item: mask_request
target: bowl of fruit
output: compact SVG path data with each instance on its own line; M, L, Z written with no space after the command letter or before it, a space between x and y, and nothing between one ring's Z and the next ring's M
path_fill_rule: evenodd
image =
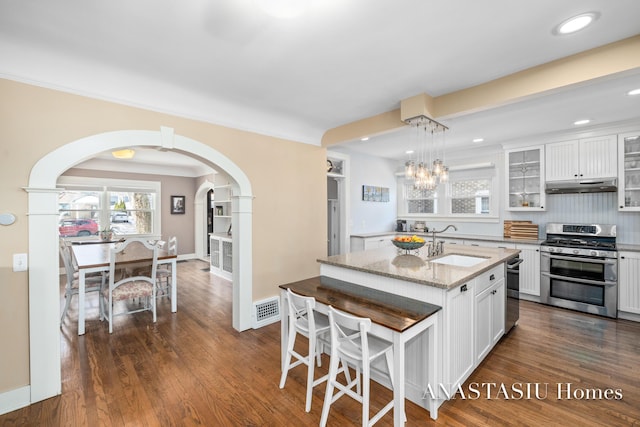
M397 247L401 249L409 251L410 250L416 250L420 248L425 245L425 240L418 236L414 235L412 236L397 236L392 239L392 243Z

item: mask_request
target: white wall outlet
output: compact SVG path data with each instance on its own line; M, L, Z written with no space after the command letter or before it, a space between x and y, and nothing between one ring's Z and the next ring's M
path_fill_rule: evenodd
M16 272L27 271L28 267L28 258L26 253L21 253L23 254L14 254L13 257L13 271Z

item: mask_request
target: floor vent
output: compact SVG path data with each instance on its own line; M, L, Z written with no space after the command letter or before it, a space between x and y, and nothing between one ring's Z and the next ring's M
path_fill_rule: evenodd
M258 301L254 303L253 328L256 329L278 321L280 320L280 297L273 297L264 300Z

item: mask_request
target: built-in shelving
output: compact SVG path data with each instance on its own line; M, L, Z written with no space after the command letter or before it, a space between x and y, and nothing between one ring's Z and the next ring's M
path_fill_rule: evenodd
M228 232L231 225L232 211L232 188L231 184L222 184L220 185L214 185L214 199L212 208L214 221L213 230L214 233L224 233Z

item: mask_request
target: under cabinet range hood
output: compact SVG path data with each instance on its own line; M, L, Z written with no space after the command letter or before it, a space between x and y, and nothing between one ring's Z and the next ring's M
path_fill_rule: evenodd
M575 180L548 182L545 185L545 193L550 194L585 193L606 192L617 192L617 178L607 178L605 179L597 179L577 181Z

